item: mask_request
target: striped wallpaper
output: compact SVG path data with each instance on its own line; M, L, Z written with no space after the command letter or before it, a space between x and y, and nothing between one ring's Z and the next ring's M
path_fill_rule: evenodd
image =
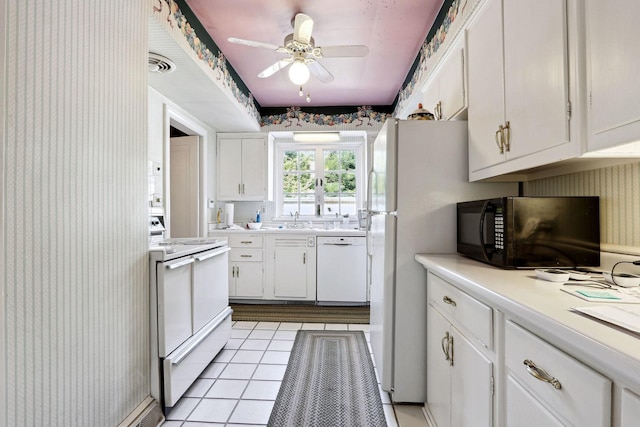
M147 2L120 0L0 0L0 29L6 39L5 56L0 55L0 75L4 84L3 125L0 135L4 157L2 167L3 186L0 193L4 209L1 235L0 286L6 292L2 314L5 332L0 359L4 377L0 426L116 426L149 395L147 260Z
M524 194L531 196L545 195L550 196L600 196L601 234L601 242L605 244L640 248L640 162L638 162L565 175L532 181L524 183Z

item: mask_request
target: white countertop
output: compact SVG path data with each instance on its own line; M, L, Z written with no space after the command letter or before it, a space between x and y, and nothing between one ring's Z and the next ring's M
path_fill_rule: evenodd
M537 279L534 270L505 270L457 255L417 254L414 258L429 270L480 300L504 313L506 317L512 319L557 347L567 352L610 378L640 389L640 335L625 330L571 311L571 307L581 307L607 304L599 302L589 302L561 291L562 284Z
M239 233L256 234L273 234L277 235L284 234L298 234L322 236L365 236L366 232L353 227L336 229L310 228L280 228L269 226L264 226L258 230L253 230L245 228L234 228L209 230L208 236L212 237L221 236L226 236Z

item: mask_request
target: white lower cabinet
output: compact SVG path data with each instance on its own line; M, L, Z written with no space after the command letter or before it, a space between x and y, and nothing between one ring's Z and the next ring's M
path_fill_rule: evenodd
M628 427L637 426L640 421L640 396L632 392L625 388L622 392L621 415L621 427Z
M265 298L289 300L307 300L316 301L316 253L315 236L267 236L265 269L266 275Z
M232 299L263 299L264 291L263 241L263 236L251 235L237 235L228 237L229 244L231 248L231 252L229 258L229 297Z
M491 330L491 309L431 273L428 275L427 342L427 409L438 427L456 426L493 426L494 363L488 356L492 351L469 330Z
M586 427L611 425L611 396L612 384L610 380L511 321L506 321L505 326L505 360L507 380L506 407L506 426L529 426L566 425Z

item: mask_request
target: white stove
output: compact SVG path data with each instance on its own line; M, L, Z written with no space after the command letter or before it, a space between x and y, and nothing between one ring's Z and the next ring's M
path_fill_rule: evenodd
M165 408L174 406L179 399L227 342L231 333L231 312L228 294L228 254L230 250L226 238L173 238L152 242L149 250L150 272L151 393Z

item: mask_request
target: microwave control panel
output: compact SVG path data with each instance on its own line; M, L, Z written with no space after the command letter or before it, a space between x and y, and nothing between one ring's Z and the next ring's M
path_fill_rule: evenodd
M494 235L495 241L494 245L496 250L504 250L504 216L501 208L497 208L494 217Z

